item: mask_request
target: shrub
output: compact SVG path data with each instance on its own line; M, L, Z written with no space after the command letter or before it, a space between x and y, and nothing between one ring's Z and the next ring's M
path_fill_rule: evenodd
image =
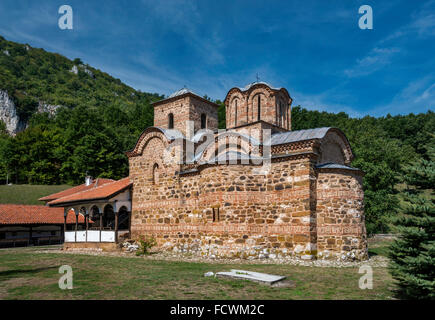
M138 239L139 245L139 247L136 253L137 256L144 255L148 255L150 254L149 250L154 246L157 244L157 243L154 237L150 236L140 236L139 241Z

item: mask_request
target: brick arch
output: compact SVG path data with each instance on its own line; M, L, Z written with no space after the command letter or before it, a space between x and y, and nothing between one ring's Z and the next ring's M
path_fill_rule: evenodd
M245 93L248 97L252 97L253 94L260 91L264 92L265 95L269 97L270 96L274 94L275 90L274 90L267 85L263 83L258 83L253 85L246 90Z
M206 162L216 156L225 152L230 151L240 151L247 154L251 151L258 146L255 146L253 142L248 140L250 137L246 136L234 131L227 131L229 132L224 132L215 136L214 143L210 143L204 150L197 162ZM230 144L230 148L227 148L226 143L227 141L233 144L235 140L237 144L236 148ZM219 147L219 139L226 139L220 142L225 143L225 147Z
M329 162L350 165L354 157L351 148L349 141L341 130L335 128L331 128L320 141L320 145L319 150L320 154L319 158L318 163L327 163Z
M136 143L135 147L130 151L126 152L127 156L130 157L138 156L142 155L144 149L151 139L156 138L161 140L165 148L167 148L170 142L163 129L156 127L150 127L145 130L142 133Z
M231 89L230 89L227 94L224 100L224 103L227 107L229 103L234 93L239 93L242 98L243 96L241 88L235 87Z

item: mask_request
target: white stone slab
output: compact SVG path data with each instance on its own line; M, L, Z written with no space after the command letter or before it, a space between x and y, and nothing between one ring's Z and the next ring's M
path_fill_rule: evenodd
M269 284L271 285L286 278L285 276L274 275L268 274L249 271L243 270L232 269L230 272L217 272L216 275L217 276L227 277L232 278L249 280L257 282Z

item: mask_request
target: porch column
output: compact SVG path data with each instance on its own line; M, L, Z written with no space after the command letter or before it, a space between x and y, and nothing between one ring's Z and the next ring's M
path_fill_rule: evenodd
M104 212L101 212L100 215L99 219L100 221L100 225L99 232L100 230L99 235L99 242L101 242L102 236L102 220L103 222L102 216Z
M85 215L86 231L86 240L84 241L88 242L88 225L89 217L89 213L86 213Z
M117 212L119 211L115 212L115 243L118 243L118 222L119 212Z
M131 233L131 223L132 213L130 210L128 213L129 216L128 223L129 237L127 238L131 239L132 234Z
M80 211L76 210L76 214L74 215L76 215L75 230L75 242L77 242L77 238L78 224L78 212Z
M67 219L68 209L66 208L64 208L64 221L63 240L65 243L65 234L67 230L66 228L67 226Z

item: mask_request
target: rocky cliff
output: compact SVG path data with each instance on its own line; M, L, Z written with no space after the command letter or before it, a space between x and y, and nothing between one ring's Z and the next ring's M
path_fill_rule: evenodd
M9 134L14 135L18 132L24 130L26 125L21 121L20 121L15 104L11 98L9 97L8 92L4 90L0 90L0 120L4 122L6 126L6 129Z
M23 130L27 127L26 121L22 121L18 115L16 106L14 102L8 94L6 90L0 90L0 121L4 122L6 126L6 130L9 134L14 135ZM55 115L56 111L62 106L58 105L52 105L39 101L38 106L37 113L48 113L52 116Z

